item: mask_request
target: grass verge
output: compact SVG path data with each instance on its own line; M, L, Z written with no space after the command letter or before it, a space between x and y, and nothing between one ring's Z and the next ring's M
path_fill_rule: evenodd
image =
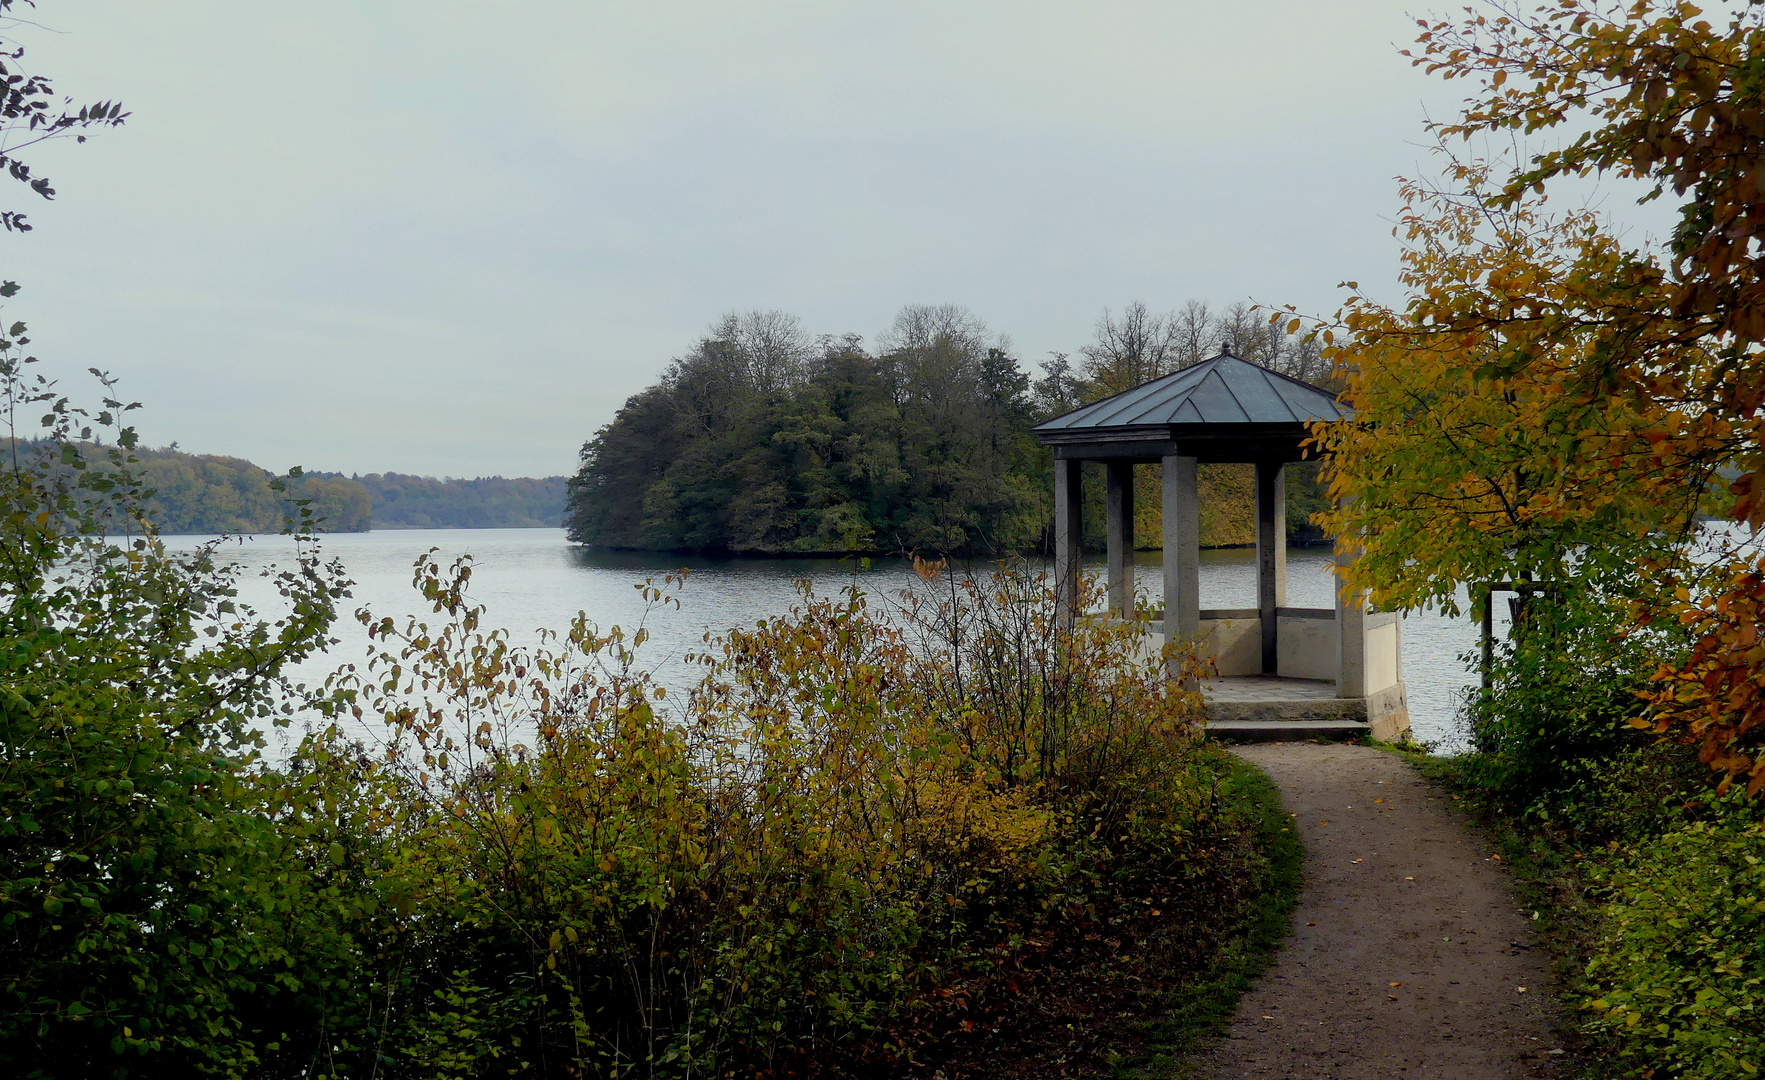
M1124 1040L1133 1050L1111 1056L1115 1076L1130 1080L1187 1076L1192 1055L1203 1040L1222 1034L1242 995L1271 962L1282 939L1287 936L1301 883L1303 847L1284 809L1278 787L1260 768L1234 756L1225 783L1225 794L1253 837L1260 857L1253 884L1236 912L1236 926L1223 936L1214 963L1207 973L1167 991L1156 1003L1156 1017L1124 1025Z

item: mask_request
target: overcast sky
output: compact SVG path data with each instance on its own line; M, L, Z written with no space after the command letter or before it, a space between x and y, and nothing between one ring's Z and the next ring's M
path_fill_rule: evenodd
M1395 299L1394 176L1424 167L1423 114L1449 115L1463 86L1430 80L1397 54L1428 5L1384 0L1189 2L694 2L319 0L290 5L230 0L40 0L26 58L77 100L117 97L134 113L125 128L38 155L61 195L45 204L18 187L3 205L30 211L36 232L4 235L4 275L26 286L7 314L31 322L35 349L75 386L88 365L120 374L147 443L247 457L264 466L457 476L570 473L582 442L724 311L761 307L797 313L813 332L878 334L903 303L963 303L1011 338L1027 365L1085 344L1104 307L1254 300L1333 311L1344 278Z

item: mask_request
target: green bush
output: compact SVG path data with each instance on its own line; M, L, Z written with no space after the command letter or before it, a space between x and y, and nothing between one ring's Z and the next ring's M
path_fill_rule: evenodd
M260 619L236 598L235 571L216 563L213 544L185 553L170 553L150 534L112 540L104 531L145 525L145 491L131 456L134 432L118 424L128 406L108 397L93 415L75 408L19 356L21 324L0 341L0 421L11 434L0 462L0 873L0 1072L21 1078L299 1073L327 1045L329 1017L356 1009L355 951L348 929L358 896L331 873L324 795L262 767L260 729L287 722L296 693L281 676L285 667L322 647L343 582L308 543L277 581L292 613L278 622ZM32 441L17 436L40 416L44 432ZM92 432L109 428L111 447L95 447Z
M1765 1068L1765 834L1757 804L1732 793L1709 804L1708 816L1622 850L1593 877L1611 893L1599 913L1600 933L1586 971L1596 993L1583 1004L1596 1030L1617 1044L1626 1075L1685 1078L1756 1076Z
M1536 596L1527 607L1518 634L1498 648L1493 688L1470 706L1476 753L1455 760L1452 772L1484 798L1480 802L1527 838L1521 861L1545 876L1560 909L1554 913L1556 944L1574 959L1567 990L1583 1009L1592 1050L1612 1075L1705 1078L1756 1075L1765 1065L1765 848L1758 806L1735 794L1714 797L1714 779L1693 748L1659 739L1628 724L1645 710L1638 694L1655 670L1686 646L1677 625L1628 626L1628 603L1591 582L1578 591Z
M1550 814L1573 822L1583 810L1598 815L1609 774L1619 761L1635 755L1653 741L1626 724L1643 710L1635 692L1643 688L1663 656L1682 646L1673 627L1631 628L1628 599L1603 593L1596 582L1584 580L1571 589L1531 595L1523 601L1515 634L1497 644L1490 690L1473 697L1466 707L1477 757L1468 771L1499 802L1516 811Z
M600 634L582 619L553 648L513 649L465 598L466 563L449 572L425 560L417 580L444 619L432 625L367 621L389 650L351 690L361 716L384 718L394 735L377 775L385 855L349 868L385 884L384 952L376 983L387 991L383 1042L356 1046L355 1067L365 1071L371 1049L387 1075L740 1075L898 1069L926 1047L1013 1013L1018 957L1128 904L1139 926L1170 885L1215 872L1227 843L1219 802L1220 763L1197 737L1198 695L1140 651L1139 626L1115 620L1060 621L1044 581L1003 572L989 583L950 582L946 596L881 616L863 593L805 598L794 611L712 643L703 683L678 707L632 666L643 635Z

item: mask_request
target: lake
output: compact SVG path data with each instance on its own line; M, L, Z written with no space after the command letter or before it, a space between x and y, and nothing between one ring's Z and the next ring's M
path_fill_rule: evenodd
M604 629L616 624L630 628L646 615L636 584L685 566L689 573L679 608L651 611L647 623L651 636L641 655L665 686L680 688L692 677L683 656L701 646L705 631L719 631L785 612L796 599L795 582L804 577L825 593L855 581L872 593L895 592L918 580L904 560L876 560L869 569L841 560L708 559L585 549L567 542L561 529L509 529L501 530L396 530L326 536L322 550L341 559L355 583L349 605L398 619L428 613L411 585L412 561L433 547L444 561L469 552L475 559L470 594L486 608L486 623L507 627L515 644L531 644L540 628L563 629L582 610ZM1460 699L1475 678L1460 658L1476 645L1476 625L1468 618L1450 619L1428 612L1407 616L1403 629L1403 663L1415 736L1448 751L1465 746L1464 732L1456 717ZM1201 552L1201 607L1255 607L1254 550L1222 549ZM292 545L286 537L264 536L226 544L219 556L248 570L240 592L267 614L275 610L274 595L252 572L291 557ZM1332 606L1327 549L1291 548L1288 555L1288 604L1305 607ZM298 677L317 683L341 663L359 661L368 649L365 631L346 613L333 632L341 641L325 656L301 666ZM1162 597L1159 552L1138 554L1140 590ZM205 537L168 537L168 547L188 547Z

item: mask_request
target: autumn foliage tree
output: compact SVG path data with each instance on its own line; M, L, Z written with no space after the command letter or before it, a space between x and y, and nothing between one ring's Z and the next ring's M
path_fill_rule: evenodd
M1454 163L1447 168L1448 191L1408 182L1399 223L1408 303L1396 309L1353 294L1328 333L1355 419L1321 427L1318 440L1330 456L1334 508L1323 515L1329 530L1359 552L1347 574L1382 607L1459 609L1468 597L1478 609L1492 602L1487 582L1519 583L1516 633L1495 652L1491 681L1471 705L1473 742L1485 755L1491 786L1521 805L1571 791L1625 745L1622 721L1635 714L1651 655L1673 653L1681 644L1662 626L1642 635L1625 632L1633 605L1659 607L1667 574L1683 579L1712 464L1682 457L1663 464L1650 437L1657 420L1626 395L1581 393L1577 369L1598 346L1597 334L1574 327L1606 304L1605 274L1631 256L1592 211L1550 215L1536 196L1508 208L1492 204L1488 167ZM1646 560L1664 573L1639 577L1634 568Z
M1409 188L1411 208L1399 228L1412 243L1404 276L1413 298L1401 312L1354 300L1339 317L1331 355L1350 376L1361 423L1324 433L1339 452L1338 494L1357 497L1330 525L1366 548L1359 573L1384 600L1441 599L1454 583L1526 575L1557 576L1609 553L1643 571L1631 618L1640 626L1674 619L1697 635L1688 657L1663 662L1639 725L1699 742L1704 761L1756 792L1765 782L1759 737L1765 714L1765 659L1746 631L1762 566L1734 562L1724 582L1699 588L1660 548L1660 538L1682 535L1718 468L1733 480L1716 486L1727 514L1756 528L1765 521L1765 357L1765 77L1765 16L1752 4L1713 23L1690 3L1563 1L1535 11L1492 5L1453 21L1423 21L1413 61L1435 73L1476 84L1459 117L1433 127L1442 141L1492 137L1542 143L1560 129L1568 136L1499 170L1456 164L1447 171L1451 195ZM1625 248L1587 212L1547 217L1542 199L1568 181L1603 175L1678 204L1678 220L1665 244ZM1452 530L1453 544L1416 548L1418 566L1399 566L1395 552L1430 527ZM1405 441L1417 421L1434 425L1421 442ZM1404 515L1405 508L1434 514L1431 524ZM1444 445L1463 457L1430 457Z
M1600 321L1632 290L1611 283L1637 255L1619 246L1593 211L1548 216L1537 198L1498 205L1485 166L1453 164L1448 170L1455 192L1406 182L1399 231L1406 245L1401 278L1411 295L1403 309L1383 306L1358 293L1349 298L1328 335L1356 419L1319 428L1320 444L1333 457L1332 492L1340 505L1324 516L1333 534L1352 537L1360 555L1348 575L1381 606L1412 607L1434 602L1452 610L1458 585L1495 580L1561 582L1616 560L1626 570L1643 550L1659 556L1687 534L1697 517L1716 459L1669 450L1661 436L1678 422L1632 393L1590 392L1583 380L1603 349ZM1673 351L1671 359L1687 369L1708 362L1707 354L1691 344Z

